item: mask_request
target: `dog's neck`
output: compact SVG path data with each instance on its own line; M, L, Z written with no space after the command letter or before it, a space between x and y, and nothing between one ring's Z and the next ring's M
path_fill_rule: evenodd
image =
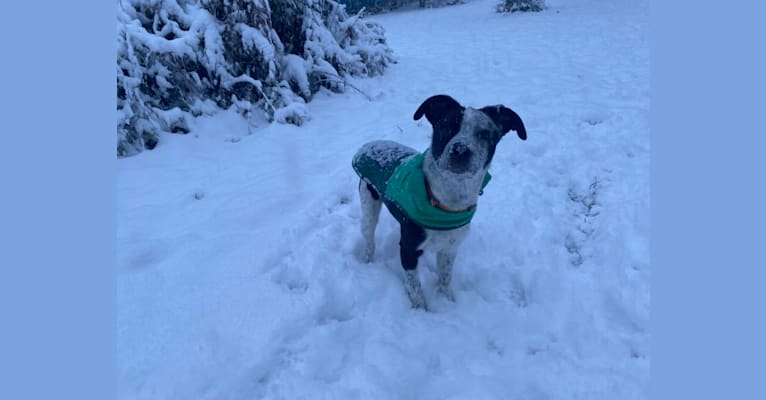
M441 168L437 166L429 148L424 155L423 166L424 174L430 186L431 191L440 204L454 210L463 210L476 204L481 190L483 180L488 168L483 168L473 174L457 174Z

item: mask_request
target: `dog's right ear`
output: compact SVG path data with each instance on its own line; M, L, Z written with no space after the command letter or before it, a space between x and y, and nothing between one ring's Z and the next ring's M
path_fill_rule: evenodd
M424 114L432 125L439 121L452 112L462 112L465 108L448 95L435 95L425 100L418 108L414 115L414 120L419 120Z

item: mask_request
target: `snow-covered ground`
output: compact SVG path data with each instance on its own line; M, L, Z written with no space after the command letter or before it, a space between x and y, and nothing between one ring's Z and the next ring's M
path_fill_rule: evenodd
M372 101L352 90L340 95L320 93L308 106L313 119L301 127L277 124L248 132L247 123L232 112L197 119L188 136L166 135L155 150L118 161L118 379L119 399L647 399L650 364L649 91L648 5L646 1L548 0L550 9L542 13L503 15L493 13L494 0L474 0L460 6L400 12L371 17L382 24L400 61L379 78L353 81ZM443 92L472 107L503 103L524 118L529 137L526 143L509 134L499 145L491 170L494 177L481 198L469 235L458 253L452 286L457 300L452 304L435 293L434 255L422 257L419 269L432 312L411 309L401 282L396 221L384 210L377 232L378 253L374 264L361 264L360 212L351 157L368 140L391 139L424 150L432 130L426 120L412 121L412 113L425 98Z

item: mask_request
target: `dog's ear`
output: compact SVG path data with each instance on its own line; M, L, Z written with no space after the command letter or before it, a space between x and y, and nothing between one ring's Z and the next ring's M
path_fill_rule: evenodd
M462 112L465 108L448 95L435 95L425 100L418 108L414 115L414 120L419 120L424 114L430 123L434 125L441 120L447 115L455 111Z
M502 105L496 105L494 106L489 106L481 108L480 110L489 116L498 127L500 127L504 135L511 130L515 131L521 140L526 140L527 136L525 128L522 119L512 110Z

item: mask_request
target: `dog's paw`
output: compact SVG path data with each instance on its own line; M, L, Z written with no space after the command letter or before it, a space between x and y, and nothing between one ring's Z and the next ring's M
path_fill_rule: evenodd
M375 257L375 247L374 243L370 243L368 242L364 247L362 254L362 260L363 262L368 264L373 262Z
M425 303L425 298L416 298L410 297L411 305L412 308L417 310L418 309L425 311L430 311L428 306L426 302Z
M353 253L356 260L363 264L369 264L375 261L375 246L368 246L363 242L365 241L361 241L356 243Z
M455 297L454 293L450 287L448 286L440 285L437 287L437 291L448 300L452 302L455 302Z
M422 309L426 311L428 311L428 309L427 305L423 296L414 296L410 295L409 297L410 299L411 305L413 309Z

